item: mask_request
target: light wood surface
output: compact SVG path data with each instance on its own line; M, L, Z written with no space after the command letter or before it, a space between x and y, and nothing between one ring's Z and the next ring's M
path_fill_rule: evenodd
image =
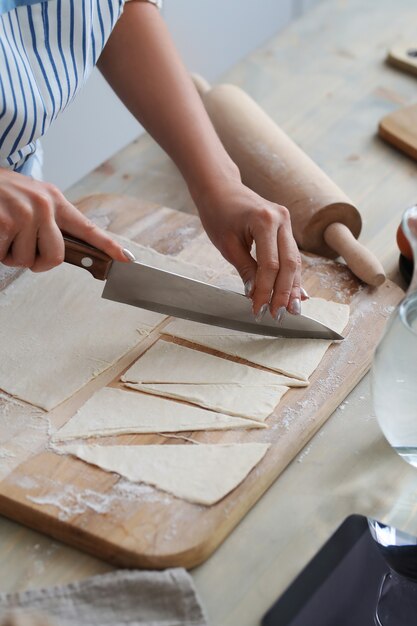
M300 145L349 196L359 208L363 218L362 240L381 260L390 277L400 282L395 233L404 209L415 202L417 172L415 162L388 146L376 134L381 117L416 100L415 78L385 64L387 51L399 40L414 40L417 11L415 0L342 0L324 0L318 7L236 66L222 81L236 83L250 93L282 128ZM346 516L353 512L370 515L412 533L417 533L417 472L398 457L383 438L373 412L369 380L366 376L239 524L209 560L191 572L213 625L230 626L253 626ZM98 191L129 194L150 201L149 216L152 212L152 202L189 212L195 209L176 168L148 136L142 136L76 185L67 194L73 199ZM108 564L2 518L0 525L0 589L7 591L67 582L111 569ZM166 234L176 221L167 213ZM153 244L152 219L146 235ZM172 251L178 250L178 241L171 240ZM189 225L186 235L192 237L193 227ZM108 218L97 216L103 226ZM128 235L136 236L134 225Z
M267 421L269 428L265 431L190 432L185 435L202 443L260 442L272 444L266 456L235 490L213 507L197 506L153 489L135 489L123 480L124 490L119 489L118 477L66 455L59 455L49 447L49 438L97 388L106 384L117 385L122 371L164 333L164 322L141 344L122 360L44 417L49 425L42 437L19 453L14 447L13 469L6 473L0 484L0 513L119 566L161 568L173 566L193 567L203 562L224 539L346 396L369 368L373 352L391 311L402 297L402 290L389 280L377 290L364 288L343 265L318 257L305 256L302 282L310 294L350 304L351 312L349 325L344 332L345 340L330 347L311 379L309 388L291 389ZM191 253L196 264L202 267L202 281L207 257L212 257L210 267L221 275L222 283L227 272L240 286L240 281L231 266L227 266L202 229L197 217L167 209L154 208L151 218L155 249L166 254L172 238L182 249L177 258L189 258ZM125 198L104 195L83 201L83 210L93 217L98 213L108 219L112 231L117 221ZM148 205L126 199L130 206L129 221L137 230L135 241L144 244L149 223ZM157 443L169 446L173 438L155 435L125 436L100 438L100 443L135 444ZM164 237L164 225L169 214L177 224L169 233L169 241ZM183 234L191 224L195 236L185 242ZM117 234L124 234L130 226L125 221ZM9 449L5 444L3 454Z
M387 115L381 120L378 128L379 134L382 138L415 160L417 160L417 104L404 107Z

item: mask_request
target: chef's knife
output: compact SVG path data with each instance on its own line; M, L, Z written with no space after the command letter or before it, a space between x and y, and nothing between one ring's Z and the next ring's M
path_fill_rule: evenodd
M268 314L260 324L254 320L250 300L240 293L224 289L137 262L120 262L112 260L107 254L75 238L64 235L66 262L86 269L97 279L106 281L102 296L107 299L168 315L194 321L249 333L274 337L313 338L335 340L344 339L341 335L319 322L304 315L293 315L286 313L279 324Z

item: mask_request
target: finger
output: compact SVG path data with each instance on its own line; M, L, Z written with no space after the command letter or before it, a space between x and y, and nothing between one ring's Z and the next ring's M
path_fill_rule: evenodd
M59 228L108 254L113 260L128 262L126 255L124 254L122 246L115 241L110 235L105 232L92 222L77 209L73 205L68 202L59 213L56 218Z
M34 223L19 232L18 232L9 249L9 251L5 259L7 265L9 261L14 267L22 267L31 268L35 262L37 241L37 228Z
M255 284L255 289L253 293L253 306L254 314L258 315L262 307L269 304L280 266L277 243L277 229L275 225L270 228L263 228L254 234L257 254L257 268Z
M244 284L245 296L250 297L254 289L256 276L257 264L255 260L251 255L247 244L234 235L230 235L228 242L223 246L222 253L225 258L236 268Z
M301 312L301 302L302 298L301 289L301 260L298 253L297 265L297 269L295 273L293 283L289 300L288 311L295 315L299 315Z
M305 301L309 299L310 297L308 293L305 289L306 288L300 287L301 299L301 301Z
M1 234L0 237L0 263L2 263L6 265L11 265L11 256L9 253L10 248L12 244L12 239L8 237L4 237L4 239L1 239Z
M64 258L64 244L62 234L55 221L53 219L42 222L39 228L37 243L37 255L34 263L30 269L34 272L42 272L53 268L63 262Z
M280 226L278 233L278 245L280 266L280 270L275 283L270 306L271 314L275 319L280 309L288 308L291 297L300 299L300 277L301 267L299 264L299 253L295 242L292 236L291 229L285 226ZM294 279L297 283L293 291Z
M17 230L11 226L7 227L3 224L0 217L0 262L4 263L4 260L8 257L10 248L15 237L17 233Z

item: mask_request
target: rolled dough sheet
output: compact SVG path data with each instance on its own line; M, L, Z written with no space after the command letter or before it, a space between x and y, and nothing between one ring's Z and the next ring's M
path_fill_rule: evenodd
M60 441L84 438L133 433L149 433L191 431L200 430L224 430L240 428L256 428L265 426L255 421L233 417L162 398L114 388L103 388L93 395L69 421L53 435L53 441Z
M235 356L293 377L306 381L319 364L329 346L333 343L327 340L309 339L267 338L257 335L246 334L221 328L184 320L174 320L163 329L164 333ZM349 317L349 305L329 301L319 298L312 298L302 304L304 313L324 323L336 331L341 333L347 324Z
M156 326L164 319L162 315L102 299L103 282L94 279L85 271L63 263L53 270L39 274L25 272L4 290L0 294L0 343L3 357L0 362L0 389L16 397L47 410L51 409L73 394L90 380L108 368L137 344ZM142 262L200 279L210 279L211 273L207 270L160 254L155 251L120 237L116 237Z
M263 421L272 413L284 394L288 391L289 387L280 385L242 385L235 383L223 384L219 383L215 384L157 384L147 383L141 384L125 383L126 387L164 397L185 400L193 404L226 414L258 421Z
M243 386L247 384L256 385L307 386L307 382L270 372L263 371L253 367L235 362L163 340L159 340L148 349L122 376L122 381L132 383L187 383L200 384L235 383Z
M73 394L90 380L106 369L142 340L146 335L165 318L161 315L102 299L103 282L96 280L86 271L67 264L62 265L47 272L36 274L27 271L0 293L0 341L3 357L0 362L0 389L14 396L47 410L51 409ZM131 244L133 253L136 248Z
M243 444L201 444L129 446L105 446L74 444L66 445L62 450L107 471L114 472L134 482L144 482L191 502L206 505L211 505L217 502L238 486L263 457L268 449L270 444L254 443Z

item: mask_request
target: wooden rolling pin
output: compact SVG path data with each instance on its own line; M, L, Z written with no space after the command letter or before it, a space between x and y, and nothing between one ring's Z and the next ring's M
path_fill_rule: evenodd
M244 183L264 198L287 207L290 212L294 236L298 245L301 249L331 258L342 257L352 272L367 284L378 286L384 282L385 274L382 265L374 255L357 241L361 228L361 218L358 211L347 196L336 185L267 115L243 90L234 85L224 84L212 87L201 77L193 75L193 80L219 137L231 157L239 168Z

